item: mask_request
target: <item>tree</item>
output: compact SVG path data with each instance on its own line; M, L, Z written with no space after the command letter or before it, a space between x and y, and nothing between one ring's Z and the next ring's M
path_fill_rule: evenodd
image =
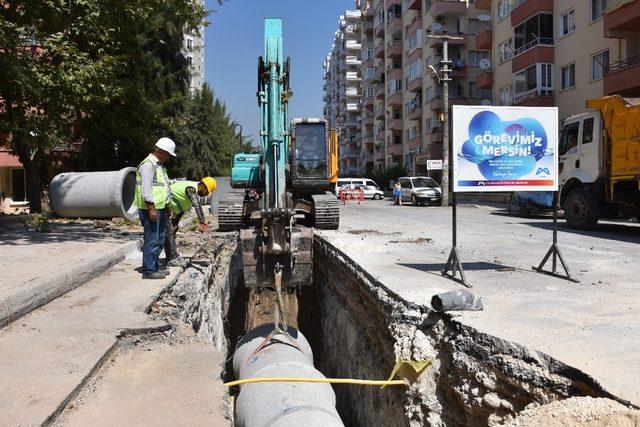
M229 174L233 153L250 150L251 141L236 131L238 125L231 117L222 101L216 98L212 89L205 83L201 90L197 91L189 101L179 124L171 135L177 143L178 157L172 168L175 175L192 179L199 179L204 176L211 175L216 176Z
M80 138L79 130L107 108L125 100L132 103L139 102L145 107L136 112L142 129L147 129L148 122L163 122L163 117L179 107L171 95L183 85L186 78L179 60L169 56L176 53L175 38L164 40L152 32L140 34L140 28L165 29L164 34L193 30L203 21L206 12L191 0L142 0L135 3L97 0L13 0L7 3L0 1L0 82L0 132L9 134L9 147L24 165L27 182L27 194L32 212L39 212L45 165L49 162L54 147L63 147ZM130 68L136 69L139 77L148 83L142 91L134 87L140 80L120 78ZM144 57L139 56L141 46L145 46L151 54ZM166 18L170 13L172 19L160 22L158 17ZM166 71L156 80L158 68ZM118 128L118 120L108 124ZM136 125L127 132L137 133ZM156 104L149 100L160 99Z

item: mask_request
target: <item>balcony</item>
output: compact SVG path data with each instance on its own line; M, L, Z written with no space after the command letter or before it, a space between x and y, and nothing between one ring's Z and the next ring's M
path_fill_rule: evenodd
M398 132L402 132L403 128L403 123L402 118L395 118L387 122L387 130L395 131Z
M640 55L635 57L627 58L617 62L611 63L604 77L604 93L607 95L617 94L628 97L640 97L640 81L638 77L640 74Z
M422 146L422 135L418 132L417 132L412 135L410 133L408 141L409 149L410 150L417 150L418 148Z
M403 149L402 144L391 144L387 146L386 154L396 156L401 156L403 151Z
M376 99L383 99L385 95L385 89L384 84L380 83L378 85L377 83L374 93L374 95Z
M492 7L492 1L490 0L476 0L475 3L475 8L479 10L481 10L490 11Z
M346 75L346 80L349 82L358 82L362 80L362 77L359 72L354 71L352 72L347 72Z
M429 134L427 134L427 142L431 144L433 144L442 143L443 139L443 132L438 129L442 128L433 128Z
M432 16L444 15L453 16L459 15L463 15L467 14L467 7L465 3L458 0L433 0L431 6L429 9L428 14Z
M374 25L374 33L376 37L383 37L385 33L385 23L386 22L382 21Z
M386 74L387 78L389 81L394 80L402 80L403 76L402 75L402 69L400 68L390 68Z
M516 72L536 63L554 63L554 56L553 39L540 39L532 42L514 51L514 56L512 60L512 72Z
M391 35L399 33L402 31L402 18L403 17L400 16L396 17L392 17L387 23L387 29L386 31Z
M430 108L432 111L443 110L444 108L444 101L442 97L439 96L434 98L430 102ZM450 94L449 101L449 107L456 105L469 105L469 102L467 98L456 96L451 96Z
M375 107L374 113L375 119L379 120L383 120L385 116L385 111L384 106L380 106L376 108Z
M368 145L373 145L374 143L374 139L373 134L365 134L362 139L362 141L363 145L367 146Z
M361 43L358 42L353 40L347 40L346 43L346 48L347 50L356 51L360 51L362 47Z
M407 9L410 9L420 11L421 9L422 4L422 0L405 0L405 4Z
M370 19L366 19L362 24L362 31L367 34L372 34L374 29L373 22L374 21Z
M386 56L388 58L398 58L402 56L402 48L403 44L401 40L392 40L387 43L387 47Z
M389 94L387 97L387 104L390 106L401 106L402 104L402 93L400 92L394 92L396 93Z
M492 28L485 28L479 32L476 36L475 40L475 44L477 49L484 49L488 50L492 49Z
M422 88L422 78L420 77L416 77L408 82L407 90L410 92L421 92Z
M519 0L515 1L510 14L511 24L514 27L531 17L531 16L541 12L553 12L554 8L554 0Z
M421 106L417 106L412 109L410 109L409 114L408 116L409 120L416 120L421 121L422 117L422 110Z
M555 102L553 94L553 91L540 91L536 89L531 90L520 94L514 95L514 105L538 107L543 106L547 107L554 106Z
M483 72L476 77L476 87L479 89L490 89L493 85L493 72L490 70L488 70Z
M355 66L360 66L362 65L362 61L356 56L347 56L346 59L346 65Z
M368 96L364 98L362 102L363 107L368 110L372 110L374 105L374 100L373 96Z
M376 46L374 50L374 54L376 58L384 58L385 49L385 45L383 41Z
M604 16L604 34L608 37L615 37L624 38L629 34L622 34L620 33L633 31L634 32L640 31L640 1L631 1L611 11ZM618 1L619 5L624 2Z
M408 36L412 34L416 31L422 29L422 22L420 17L419 15L414 17L410 23L405 27L405 34Z

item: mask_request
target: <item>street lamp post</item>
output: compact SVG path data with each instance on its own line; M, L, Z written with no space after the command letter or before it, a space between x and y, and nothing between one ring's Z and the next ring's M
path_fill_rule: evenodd
M451 193L452 217L452 248L444 270L442 274L451 278L459 282L465 286L470 287L467 283L457 250L457 210L455 194L451 188L452 155L454 155L450 141L449 132L449 103L448 84L451 79L448 75L451 71L450 65L451 63L448 56L448 42L451 40L461 40L462 37L449 35L445 33L436 35L427 34L427 38L443 40L443 58L441 61L441 70L442 76L436 73L439 79L443 84L443 150L442 181L441 185L442 191L442 206L449 206L449 196ZM456 277L459 272L460 278Z

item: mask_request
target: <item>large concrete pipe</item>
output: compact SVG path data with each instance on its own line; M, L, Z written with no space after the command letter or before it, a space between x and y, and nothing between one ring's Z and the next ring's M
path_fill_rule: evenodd
M283 427L296 426L344 426L335 408L336 401L335 394L330 384L324 383L298 383L275 382L271 383L254 383L242 385L236 403L236 425L250 427L273 426ZM314 368L312 351L306 339L299 331L292 327L288 329L289 335L296 341L298 349L285 335L279 334L272 338L270 342L254 355L256 350L273 329L273 324L266 324L249 331L240 342L233 357L233 366L235 377L241 379L263 377L325 378L322 374Z
M134 204L136 175L136 168L125 168L118 171L99 172L63 173L55 176L49 187L49 197L53 209L58 216L76 218L102 218L123 217L134 221L137 217L137 208Z

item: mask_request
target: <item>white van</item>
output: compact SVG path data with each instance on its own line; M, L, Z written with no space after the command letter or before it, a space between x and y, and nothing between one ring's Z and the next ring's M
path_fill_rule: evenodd
M335 190L335 194L338 195L340 188L346 185L362 185L375 188L375 189L380 190L380 188L376 182L370 179L362 178L338 178Z

